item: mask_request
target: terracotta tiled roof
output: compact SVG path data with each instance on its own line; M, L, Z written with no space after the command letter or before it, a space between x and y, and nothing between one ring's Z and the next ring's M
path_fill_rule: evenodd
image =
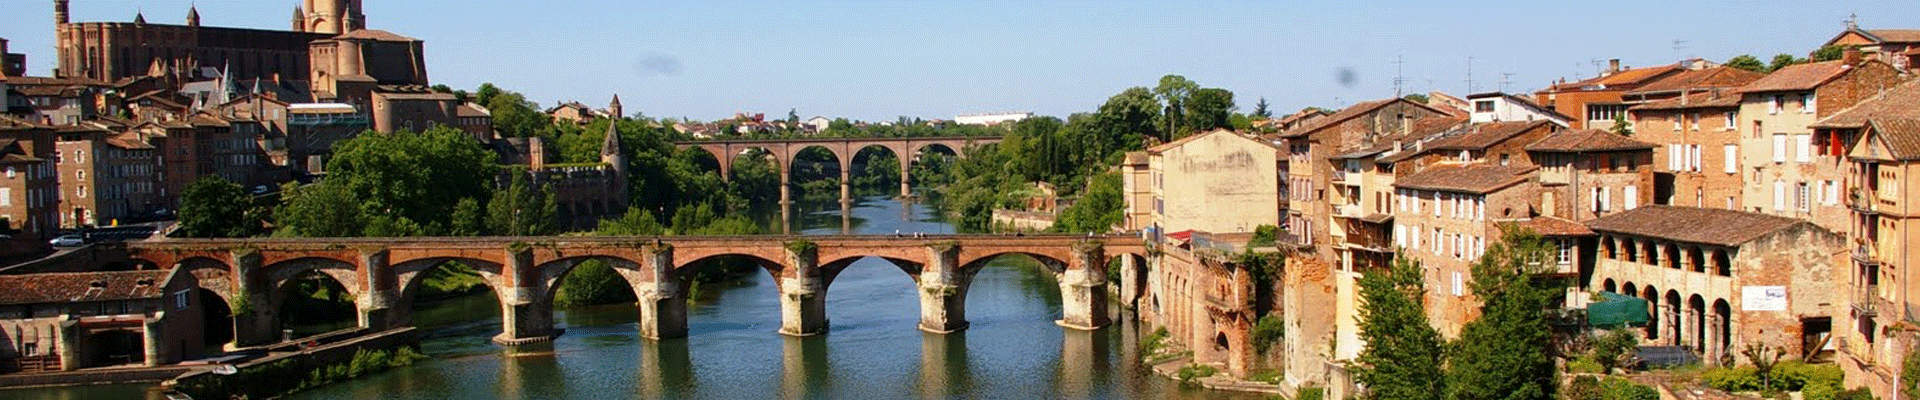
M1735 246L1790 227L1806 221L1791 218L1739 211L1719 209L1649 205L1610 215L1588 222L1588 227L1594 231L1619 233L1693 243L1700 243L1727 246Z
M166 270L148 270L143 271L90 272L78 273L54 273L0 276L0 305L13 305L105 301L158 298L164 295L164 286L170 272Z
M39 125L29 121L12 117L4 114L0 114L0 129L22 129L45 128L45 126Z
M1875 134L1887 148L1892 158L1898 160L1920 160L1920 119L1912 118L1874 118L1870 122Z
M1398 179L1394 186L1405 188L1485 194L1526 181L1535 168L1530 166L1517 166L1475 163L1463 165L1436 165L1418 173Z
M362 29L336 36L335 39L368 39L380 41L419 41L417 39L396 34L388 31L369 29Z
M224 119L202 113L192 115L185 119L186 123L196 127L200 126L229 127L231 126L230 122Z
M1883 43L1920 43L1920 30L1910 29L1876 29L1864 31L1877 38Z
M1681 69L1677 63L1663 66L1623 70L1609 75L1592 78L1580 81L1554 85L1545 91L1551 92L1583 90L1590 87L1598 87L1600 91L1620 87L1637 87L1650 79L1657 78L1666 74Z
M1555 132L1525 148L1530 151L1559 152L1610 151L1649 149L1656 148L1653 144L1642 142L1609 132L1595 129L1584 129Z
M1738 89L1742 93L1778 91L1806 90L1814 88L1843 74L1853 68L1841 61L1826 61L1788 66L1781 69Z
M1731 67L1720 66L1709 68L1679 72L1651 82L1639 87L1627 94L1646 94L1678 91L1691 89L1696 90L1715 88L1729 88L1742 86L1753 82L1765 76L1765 74Z
M108 138L106 141L108 144L119 148L133 150L154 149L155 147L148 143L141 141L118 138Z
M1438 139L1425 146L1430 149L1469 150L1477 150L1484 149L1539 127L1552 123L1546 120L1536 120L1525 122L1496 122L1476 124L1466 129L1464 133L1459 135Z
M1920 118L1920 79L1914 79L1893 87L1875 96L1871 96L1849 108L1840 111L1810 126L1816 129L1855 129L1865 127L1869 119L1886 117L1901 118Z
M1586 226L1570 220L1547 216L1542 216L1519 221L1514 224L1519 227L1527 228L1543 236L1589 236L1595 233Z
M1709 108L1736 108L1740 106L1741 96L1728 92L1719 93L1703 92L1690 93L1685 96L1645 103L1632 107L1631 110L1671 110Z
M456 115L459 117L490 117L490 111L489 111L483 107L469 103L462 104L456 108Z
M1204 136L1220 133L1239 136L1262 144L1271 147L1279 148L1268 140L1243 134L1227 129L1217 129L1208 132L1192 134L1186 137L1170 142L1150 147L1146 152L1153 153L1158 153L1198 139Z

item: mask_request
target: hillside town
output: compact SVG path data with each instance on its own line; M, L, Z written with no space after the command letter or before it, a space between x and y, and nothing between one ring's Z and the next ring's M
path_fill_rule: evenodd
M1419 93L1246 119L1245 124L1142 139L1104 170L1120 177L1116 222L1103 231L1060 227L1074 202L1093 203L1091 188L1076 198L1050 182L1029 182L1031 196L988 209L997 237L1027 238L1022 231L1139 239L1148 250L1137 255L1111 249L1113 277L1067 282L1088 272L1061 268L1062 285L1113 287L1090 297L1114 304L1166 343L1142 354L1175 365L1218 369L1217 387L1244 381L1290 397L1309 387L1329 398L1382 398L1368 379L1376 370L1367 275L1408 273L1420 317L1442 343L1470 335L1487 313L1481 265L1512 252L1516 237L1543 244L1550 258L1530 260L1522 280L1544 282L1554 290L1544 314L1557 345L1553 368L1571 374L1614 375L1613 358L1594 371L1575 371L1591 342L1611 331L1630 335L1640 368L1620 368L1630 379L1681 399L1742 398L1700 394L1706 378L1676 384L1653 378L1674 366L1766 369L1781 360L1839 369L1843 377L1829 384L1886 399L1912 399L1920 377L1920 300L1908 296L1920 278L1902 269L1920 257L1920 214L1906 199L1919 196L1920 141L1920 29L1881 29L1850 22L1822 43L1776 60L1610 60L1597 77L1549 82L1535 92ZM273 198L330 180L338 144L360 137L449 128L485 151L487 188L545 187L551 229L486 231L494 236L542 236L593 231L646 210L645 227L682 220L636 184L665 172L646 170L622 132L626 123L694 140L827 140L839 134L885 130L896 136L988 137L1016 133L1033 112L1003 112L878 122L746 111L711 122L634 118L610 92L604 108L569 100L537 110L539 127L567 133L551 136L502 133L509 112L428 79L424 40L373 28L357 0L307 0L295 8L287 31L202 26L197 6L178 24L149 22L143 10L129 22L76 22L65 0L52 1L57 55L14 54L0 38L0 223L0 348L0 382L131 365L177 373L252 344L285 352L295 340L272 326L228 320L224 340L202 349L206 315L248 316L246 295L278 304L282 296L251 292L284 276L237 267L252 250L230 252L231 262L180 256L165 264L102 269L93 257L120 257L123 267L140 264L142 250L71 250L120 227L150 224L164 244L198 182L212 176L243 189L248 197ZM333 272L355 297L359 327L374 332L390 317L367 310L410 294L377 277L393 252L357 253L356 267ZM772 161L784 207L794 155L746 152ZM913 197L908 170L928 163L916 149L898 154L900 196ZM838 165L839 201L848 208L853 152ZM544 333L495 342L521 344L559 336L547 309ZM507 285L560 276L499 277L483 285ZM452 222L439 236L481 236ZM51 76L30 76L29 62L53 64ZM1107 325L1105 311L1093 311L1090 330ZM653 228L619 236L695 232ZM299 260L252 258L254 268ZM715 162L722 170L747 168L730 158ZM190 263L229 262L211 273Z

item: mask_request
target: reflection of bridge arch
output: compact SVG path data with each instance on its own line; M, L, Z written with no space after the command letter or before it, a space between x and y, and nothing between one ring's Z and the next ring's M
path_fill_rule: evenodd
M831 151L839 163L843 188L843 201L849 200L845 186L847 181L853 157L864 148L878 146L892 151L900 161L901 187L901 196L910 196L912 191L909 187L911 164L920 151L932 146L944 147L959 157L965 157L969 146L997 143L1001 142L1001 137L906 137L902 138L833 138L693 141L674 143L679 149L697 149L708 152L718 161L722 179L729 179L732 168L733 156L749 149L764 149L771 155L778 166L783 187L790 183L790 171L799 152L811 147L820 147ZM789 195L783 189L782 202L790 201Z
M191 239L128 243L127 250L134 262L190 269L235 304L253 304L235 319L237 345L264 344L278 338L276 308L285 297L277 291L301 273L318 273L338 282L355 297L362 328L383 329L411 324L409 307L424 272L453 261L472 266L500 298L504 331L495 340L508 344L544 340L558 334L552 323L552 297L563 279L585 260L606 260L639 297L642 335L654 338L685 336L685 278L719 257L750 258L778 282L785 334L808 335L825 331L825 290L839 273L859 259L869 257L884 259L904 271L921 296L922 328L936 333L964 329L964 291L976 272L988 260L1008 254L1025 254L1039 260L1060 278L1064 307L1062 325L1089 330L1107 324L1105 297L1108 254L1131 261L1146 250L1138 237L1118 236L1033 235L1027 236L974 235L896 236L860 236L583 237Z

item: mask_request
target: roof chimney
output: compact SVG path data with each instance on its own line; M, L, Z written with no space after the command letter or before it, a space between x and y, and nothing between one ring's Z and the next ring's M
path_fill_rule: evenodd
M1609 66L1606 72L1608 75L1622 71L1621 70L1621 64L1620 59L1609 59Z
M1863 57L1861 52L1858 47L1852 46L1848 46L1843 51L1842 61L1844 65L1857 66L1861 63Z

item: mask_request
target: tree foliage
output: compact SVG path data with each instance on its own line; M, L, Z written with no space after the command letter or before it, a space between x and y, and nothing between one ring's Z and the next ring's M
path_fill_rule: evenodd
M1814 62L1819 62L1839 60L1843 58L1845 53L1849 49L1854 48L1857 46L1849 45L1834 44L1822 47L1814 51L1811 55Z
M1550 308L1558 290L1551 283L1534 278L1555 256L1557 250L1536 233L1522 229L1507 232L1503 242L1494 244L1472 267L1472 293L1481 300L1480 317L1464 326L1449 358L1446 393L1449 400L1502 399L1506 400L1551 399L1555 396L1555 369L1551 329L1544 311Z
M557 208L553 200L552 189L546 185L536 186L529 182L525 174L515 174L510 185L489 200L487 214L488 226L494 234L506 236L540 236L558 233L556 222Z
M1744 54L1734 57L1725 62L1723 66L1757 72L1767 72L1767 66L1757 58L1751 55Z
M1371 399L1419 399L1438 400L1443 393L1443 350L1438 332L1429 324L1421 302L1425 294L1419 262L1402 257L1396 259L1388 270L1365 273L1357 282L1359 294L1358 328L1366 346L1358 357L1358 365L1354 370L1355 380L1368 388Z
M260 233L261 229L257 213L253 209L253 198L239 185L217 176L208 175L194 181L180 195L179 227L176 232L178 236L201 238L232 237L248 237Z
M1804 58L1796 57L1790 54L1779 54L1774 56L1764 72L1770 73L1796 64L1802 64L1809 62Z
M498 169L494 165L495 156L464 132L444 126L437 126L424 132L366 133L335 144L335 157L328 163L328 184L340 185L356 199L369 226L367 232L384 236L406 234L441 235L451 231L453 224L449 217L466 198L478 203L490 198Z
M322 181L321 183L300 187L289 184L282 192L283 203L274 211L277 224L276 235L308 237L360 237L365 231L366 222L358 203L359 199L343 185Z
M1076 233L1081 232L1104 233L1111 231L1123 221L1125 204L1122 195L1122 179L1118 173L1106 173L1093 178L1079 200L1060 214L1053 229L1059 232Z

